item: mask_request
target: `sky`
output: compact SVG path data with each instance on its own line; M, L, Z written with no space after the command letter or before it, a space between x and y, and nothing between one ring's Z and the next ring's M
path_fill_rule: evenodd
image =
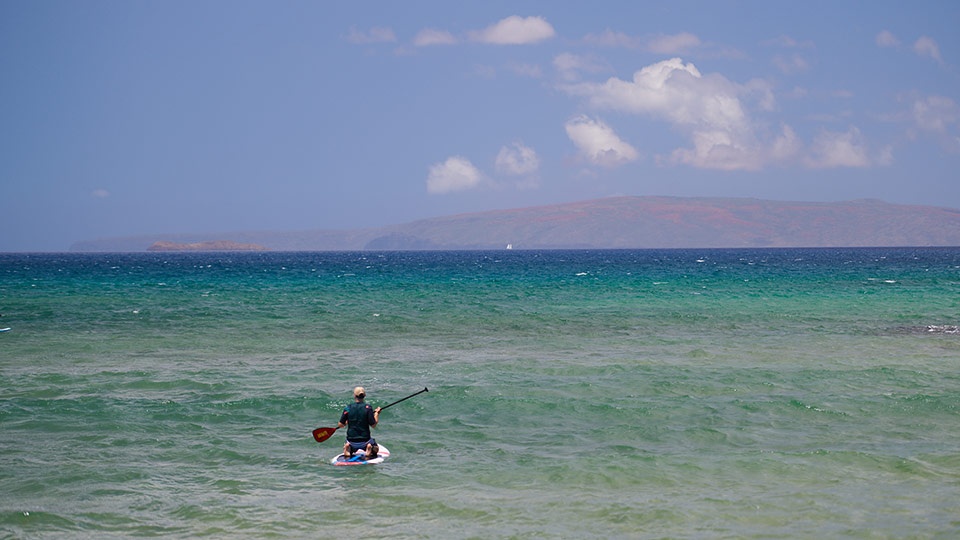
M873 198L892 203L960 207L960 1L604 1L278 1L208 0L199 1L7 0L0 2L0 251L66 251L77 241L156 234L367 228L464 213L554 204L615 196L739 197L819 202Z

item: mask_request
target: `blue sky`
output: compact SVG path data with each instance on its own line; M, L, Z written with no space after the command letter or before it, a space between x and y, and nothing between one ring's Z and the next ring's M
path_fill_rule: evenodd
M459 213L550 204L621 195L719 196L812 201L876 198L895 203L960 207L960 2L802 1L397 2L96 1L9 1L0 2L0 251L60 251L81 240L160 233L364 228Z

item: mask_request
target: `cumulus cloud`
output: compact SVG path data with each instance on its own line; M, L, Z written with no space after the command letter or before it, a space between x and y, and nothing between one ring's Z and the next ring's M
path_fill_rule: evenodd
M422 29L414 38L413 44L418 47L440 45L452 45L457 43L458 41L451 33L443 30L431 29Z
M440 194L473 189L479 186L483 178L481 172L466 158L459 156L453 156L442 162L430 166L427 181L427 192L433 194Z
M650 117L664 121L689 141L689 146L677 149L657 159L663 162L716 170L759 170L767 166L797 163L816 168L839 167L864 167L889 161L881 155L871 157L863 135L855 127L844 133L823 132L810 145L805 145L790 126L784 124L776 131L755 115L775 110L776 106L770 84L756 79L740 85L719 74L702 74L693 64L674 58L643 67L629 81L614 77L600 83L588 82L568 84L561 87L570 94L582 97L591 108ZM605 125L581 118L568 124L567 134L594 163L616 164L636 159L636 152Z
M516 176L523 175L531 175L538 171L540 162L536 152L531 148L526 146L519 142L515 142L510 146L503 146L500 150L496 158L495 165L497 171L502 174L512 175Z
M913 48L914 52L920 56L932 58L939 63L942 63L942 60L939 48L937 44L933 39L926 36L922 36L914 43Z
M584 116L579 116L567 122L565 128L568 136L578 149L581 155L591 163L606 167L614 167L638 159L639 155L636 149L622 139L607 125L601 121Z
M681 97L679 92L673 92L669 86L673 84L670 79L681 72L690 77L701 78L700 73L693 64L684 64L678 57L645 67L635 73L632 81L626 81L613 77L602 83L583 83L566 87L568 92L585 97L594 107L637 113L661 111L666 114L671 110L670 104L677 101Z
M351 26L347 39L350 43L359 44L384 43L397 41L396 37L392 29L387 27L373 27L368 30L360 30Z
M510 16L482 30L470 32L469 36L472 41L491 44L504 45L517 45L537 43L551 38L555 36L554 28L542 17L528 17Z
M786 125L781 126L781 133L773 141L769 149L769 157L772 162L780 163L789 162L795 159L803 150L803 144L792 129Z
M692 149L675 152L673 159L699 167L727 169L757 169L762 161L762 151L740 96L750 95L763 86L738 85L719 75L703 76L692 63L685 63L677 57L642 68L628 81L612 77L603 83L584 83L566 86L567 92L585 97L590 105L596 108L651 116L664 119L689 136L694 145ZM764 103L772 99L769 92L762 92Z

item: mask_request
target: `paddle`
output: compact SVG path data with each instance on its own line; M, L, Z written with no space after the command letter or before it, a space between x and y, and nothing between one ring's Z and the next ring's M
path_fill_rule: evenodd
M312 433L314 438L318 443L323 442L331 437L340 427L327 428L327 427L316 428ZM425 392L428 392L428 388L425 387L424 389L415 393L398 400L380 408L381 411L408 399Z

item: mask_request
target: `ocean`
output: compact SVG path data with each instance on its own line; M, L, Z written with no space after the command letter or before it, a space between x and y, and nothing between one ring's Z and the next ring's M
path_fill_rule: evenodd
M960 525L960 248L840 249L259 253L0 254L0 329L0 405L0 538L548 538L957 538ZM333 467L328 463L342 448L342 432L318 445L310 430L335 424L355 385L363 385L374 407L429 387L424 393L384 411L374 436L393 452L389 460L377 466Z

